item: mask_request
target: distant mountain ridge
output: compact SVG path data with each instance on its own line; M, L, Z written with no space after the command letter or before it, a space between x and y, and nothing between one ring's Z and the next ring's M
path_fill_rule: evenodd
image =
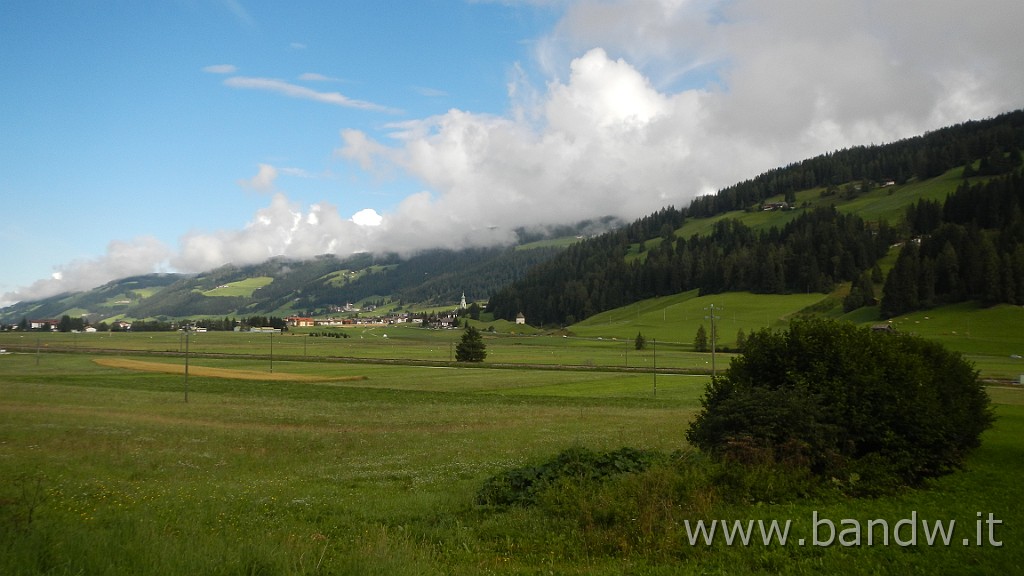
M955 191L959 183L1018 170L1024 145L1024 109L989 119L967 122L890 144L855 147L825 154L770 171L694 201L686 208L667 207L626 225L612 218L529 232L519 230L519 247L429 250L412 257L361 254L343 258L327 255L303 261L278 258L247 266L229 265L199 274L153 274L117 280L89 291L16 304L0 310L0 322L9 324L28 319L88 316L90 320L269 315L319 315L343 305L371 300L423 306L456 304L464 291L470 300L487 300L495 317L511 319L521 311L537 324L567 324L637 300L698 288L704 293L738 290L766 293L831 290L836 284L863 280L892 243L906 239L909 230L893 221L903 217L903 208L920 195L937 202ZM889 219L878 216L884 208Z
M594 235L623 224L617 219L610 217L567 225L517 230L519 245L503 247L425 250L413 256L358 254L347 257L325 255L305 260L274 258L258 264L224 266L198 274L158 273L121 278L87 291L62 294L36 301L22 302L0 309L0 324L15 324L23 320L58 319L64 315L87 318L91 322L121 319L167 319L209 316L296 315L321 315L348 304L367 300L401 302L423 306L439 306L458 303L464 292L470 300L485 300L500 287L521 278L528 269L551 258L586 235Z

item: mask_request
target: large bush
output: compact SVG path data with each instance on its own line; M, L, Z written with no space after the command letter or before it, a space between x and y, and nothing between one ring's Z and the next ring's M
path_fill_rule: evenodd
M762 462L767 459L779 464L808 468L812 473L859 493L879 493L949 472L962 464L965 455L980 444L980 435L993 421L989 400L972 365L939 344L908 335L880 332L825 320L794 321L787 332L762 331L748 336L743 355L733 360L728 370L710 383L702 400L703 409L687 431L687 439L700 449L730 460Z

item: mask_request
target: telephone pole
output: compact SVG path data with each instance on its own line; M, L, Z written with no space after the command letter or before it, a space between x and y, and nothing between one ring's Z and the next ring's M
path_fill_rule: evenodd
M184 373L184 402L188 404L189 388L189 343L190 327L186 326L184 333L185 343Z
M656 358L657 340L653 338L653 397L656 398L657 388L657 363Z
M715 320L721 317L715 315L716 308L712 302L705 310L709 310L709 315L704 318L710 319L711 327L711 333L710 338L711 342L712 364L712 372L713 378L716 374L716 346L717 334Z

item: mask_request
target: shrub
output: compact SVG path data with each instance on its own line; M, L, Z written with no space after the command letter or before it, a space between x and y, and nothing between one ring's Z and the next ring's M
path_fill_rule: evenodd
M594 481L600 481L614 475L645 470L662 455L656 452L625 447L611 452L597 453L585 448L576 447L567 449L541 465L510 469L488 479L477 493L476 502L483 505L532 505L543 490L557 483L566 482L588 483Z
M960 356L935 343L907 335L879 333L845 323L816 319L794 321L787 332L761 331L748 336L742 357L735 358L726 372L712 380L701 400L703 408L686 433L690 443L725 460L741 460L757 457L804 468L820 478L836 481L851 493L876 494L950 472L961 465L966 454L980 444L980 434L993 423L989 400L973 367Z

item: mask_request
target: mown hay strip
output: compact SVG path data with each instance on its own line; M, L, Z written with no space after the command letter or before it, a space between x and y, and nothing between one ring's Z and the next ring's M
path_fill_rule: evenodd
M356 381L365 380L366 376L340 376L334 377L285 373L275 373L259 371L234 369L189 365L189 374L194 376L263 381L320 382ZM94 362L102 366L132 370L178 374L184 374L184 365L144 361L121 358L95 358Z

